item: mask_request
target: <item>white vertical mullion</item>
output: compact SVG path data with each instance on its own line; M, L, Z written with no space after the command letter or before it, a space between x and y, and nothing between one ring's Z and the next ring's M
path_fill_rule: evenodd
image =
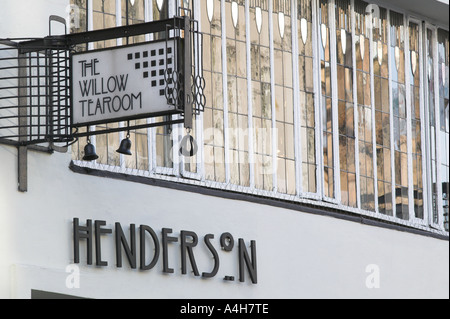
M251 189L255 189L255 171L254 150L253 117L252 88L251 69L251 43L250 24L249 1L245 1L246 40L246 61L247 83L248 122L248 142L249 150L248 148L249 174L250 182L249 184Z
M180 176L180 171L181 171L180 167L182 164L182 157L179 153L178 146L179 141L180 141L179 137L184 128L181 124L172 124L172 130L171 134L172 142L172 147L171 151L172 159L172 168L170 169L175 176ZM175 16L177 14L178 6L178 0L174 1L169 1L169 17ZM176 114L170 116L171 120L181 119L181 115Z
M412 221L415 219L414 202L413 198L414 196L413 173L412 146L412 119L411 110L412 112L411 103L413 102L411 99L411 83L410 79L411 61L409 45L409 18L408 20L404 14L404 36L405 40L404 47L404 51L405 57L404 61L405 73L405 81L406 107L407 135L407 156L408 188L408 202L409 220Z
M298 29L297 20L298 14L296 5L297 1L291 0L291 17L292 51L293 82L293 98L294 106L293 104L294 118L294 141L295 163L296 185L296 195L302 194L303 190L302 187L303 183L302 178L302 158L301 135L300 128L301 130L300 116L299 91L299 83L298 46Z
M196 128L197 140L198 148L196 164L197 168L197 174L199 179L202 180L204 177L204 146L203 139L204 141L203 134L203 112L200 112L200 115L197 115ZM200 0L194 0L194 8L193 6L194 14L194 18L198 23L198 30L201 31L201 22ZM198 56L199 65L197 67L199 74L204 74L202 73L203 67L202 54L203 42L202 44L203 37L199 35L198 39L199 43L199 52L197 52Z
M370 74L370 79L371 83L370 87L371 93L371 106L372 128L372 144L373 158L372 163L373 167L374 187L374 198L375 212L379 213L378 204L378 189L377 160L376 132L376 129L375 92L374 83L374 62L373 64L374 56L373 34L374 22L373 24L374 18L371 14L370 17L369 40L369 44ZM377 23L380 23L380 29L381 27L381 21L377 21ZM380 16L375 18L380 19Z
M387 28L388 30L387 35L388 59L389 81L389 90L390 128L390 134L391 168L391 188L392 200L391 198L392 205L392 209L393 217L396 218L396 204L395 181L395 160L394 137L394 121L393 108L392 85L392 73L391 60L396 57L391 57L391 29L390 14L390 10L387 10Z
M221 34L222 50L222 70L223 92L223 107L224 139L224 146L225 168L225 181L227 184L230 183L230 162L229 139L229 130L228 107L228 93L227 70L227 48L226 25L226 20L225 16L226 12L225 4L225 0L221 0L221 28L222 36Z
M277 193L277 172L278 168L277 153L278 142L277 133L276 119L275 96L275 86L274 63L274 53L273 16L273 0L268 0L269 9L268 7L269 33L270 59L271 86L271 100L272 122L272 167L273 187L273 191Z
M116 2L116 26L122 26L122 1L120 0L115 0ZM125 167L125 157L123 154L119 154L119 166L124 169ZM119 138L119 142L120 140L121 142L124 137L124 133L125 132L122 131L118 132ZM120 46L124 43L122 38L117 38L116 41L117 45ZM124 123L119 121L118 126L120 127L124 127Z
M151 127L146 129L147 133L147 139L148 161L148 169L150 172L154 169L153 162L153 156L155 156L155 154L152 150L152 131ZM145 22L149 22L153 20L153 10L152 1L154 0L145 0L144 9L145 18ZM145 36L145 40L148 41L153 40L153 34L146 34ZM116 6L121 13L121 0L116 0ZM152 119L147 117L146 121L147 125L152 123Z
M312 9L311 7L312 15L312 39L313 55L313 75L315 114L315 136L316 146L315 150L316 154L316 188L317 194L321 199L323 196L323 172L324 168L323 157L323 138L322 103L321 80L321 61L319 57L319 46L321 45L320 36L321 29L320 28L321 21L318 20L320 7L318 0L312 0Z
M334 199L341 203L340 167L339 150L339 132L338 121L339 117L338 110L338 101L337 78L337 68L336 37L336 23L335 10L336 12L335 0L329 0L329 17L328 21L332 21L329 23L330 53L331 81L332 99L332 120L333 126L332 130L333 134L333 145L332 147L333 151L334 193Z
M196 157L196 162L192 163L196 166L196 171L194 172L187 171L185 168L186 161L185 157L178 153L179 157L180 165L180 176L191 179L201 180L203 175L200 172L200 164L199 160L202 156L203 143L198 141L203 141L202 133L203 122L199 115L195 115L195 136L193 136L197 142L198 147ZM192 57L194 69L193 73L194 77L200 74L201 67L201 53L194 50L192 53ZM199 0L194 0L192 9L191 14L191 18L199 22ZM201 47L200 43L201 39L196 34L192 34L193 48ZM180 145L178 144L176 148L179 149ZM183 130L180 124L180 129Z
M356 190L357 209L361 209L360 177L359 151L359 119L357 95L357 75L356 54L355 31L356 27L355 26L355 7L354 0L351 0L351 10L350 15L351 19L350 24L351 22L352 53L353 77L353 93L354 115L354 124L355 146L354 152L355 156ZM365 47L365 42L359 45L364 45Z
M433 70L434 74L435 106L435 121L436 135L435 139L436 149L436 180L437 200L438 224L440 228L444 229L443 224L443 214L442 191L442 182L440 173L441 165L441 152L438 150L441 144L440 123L440 108L439 85L439 64L438 47L437 28L433 28L433 39L432 43L433 47Z
M87 3L87 31L93 31L93 0L88 0ZM96 134L91 136L86 137L89 138L92 144L92 145L97 146L96 143ZM88 51L93 50L94 50L94 44L93 42L89 42L87 46ZM88 127L91 132L94 131L96 127L93 125ZM97 159L93 162L97 163Z
M87 31L92 31L93 29L93 0L88 0L87 5L88 9L87 16L88 16L87 23ZM94 44L91 42L89 42L88 45L88 50L93 50L94 48Z

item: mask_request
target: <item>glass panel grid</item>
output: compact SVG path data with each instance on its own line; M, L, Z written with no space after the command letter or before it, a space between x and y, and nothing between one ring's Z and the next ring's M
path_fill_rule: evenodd
M279 192L294 195L296 192L296 183L294 131L293 85L292 46L292 38L290 4L290 0L276 0L274 3L274 9L272 16L274 28L273 33L274 60L273 63L278 67L274 68L276 125L277 139L277 187Z
M236 1L227 1L225 3L225 18L227 30L227 46L226 50L227 54L228 120L229 125L228 134L230 153L229 164L230 162L230 182L235 185L250 186L249 139L247 96L247 60L245 4L244 0Z
M331 75L330 36L328 6L328 0L320 0L319 16L320 28L320 42L319 49L320 53L321 77L321 94L322 128L323 175L323 192L325 197L334 198L334 167L333 144L333 128L332 105Z
M337 77L338 99L338 115L339 137L339 148L341 199L341 203L346 206L357 207L356 173L355 140L354 110L353 95L353 58L352 41L351 18L351 4L349 0L336 0L335 16L336 30Z
M249 15L250 13L250 37L251 71L253 118L253 141L255 173L255 185L256 189L271 191L273 190L273 177L274 167L272 149L272 101L271 76L269 30L269 21L268 0L255 0L250 2Z
M412 163L413 193L414 213L416 218L423 219L424 217L424 203L423 199L424 193L423 185L422 148L422 126L420 96L420 75L421 77L420 60L421 56L419 46L420 33L419 32L419 24L410 21L409 26L409 51L410 67L406 70L409 74L410 84L410 99L412 144Z
M387 10L380 8L380 16L377 22L373 26L372 34L373 36L373 58L375 114L376 144L377 172L378 212L385 215L393 216L392 197L391 151L390 110L389 75L388 60L388 31Z
M316 111L314 105L314 70L313 66L314 60L313 56L312 39L312 4L311 0L300 0L298 3L297 32L298 53L299 98L300 118L301 131L299 143L301 147L302 161L302 189L304 192L317 193L317 171L316 142L316 122L315 124Z
M358 135L359 157L360 189L360 195L361 209L375 211L375 192L374 167L374 145L373 136L374 124L372 120L371 82L370 57L370 30L367 24L366 15L365 11L368 4L366 2L355 0L355 42L357 94L358 118Z
M225 156L223 96L222 53L222 36L221 25L222 13L220 0L207 1L207 5L201 6L201 26L203 34L203 74L206 84L205 92L206 102L203 118L204 129L204 155L205 179L220 182L225 182ZM210 17L209 12L213 14Z
M442 191L442 199L443 221L444 228L448 233L449 227L448 221L449 217L449 159L449 90L449 32L438 28L438 63L439 85L439 125L440 143L439 150L441 153L440 159L441 163L440 172L441 185L438 191Z

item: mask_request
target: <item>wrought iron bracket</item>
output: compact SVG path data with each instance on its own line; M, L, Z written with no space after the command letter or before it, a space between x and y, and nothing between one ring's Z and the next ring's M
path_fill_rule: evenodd
M19 190L24 192L28 190L27 175L27 152L31 148L48 152L64 151L80 137L167 125L183 124L189 132L193 125L193 118L204 110L205 100L204 92L205 84L200 65L202 51L200 47L202 35L199 31L198 22L192 19L189 14L181 16L181 11L173 18L138 24L72 34L52 35L52 22L60 23L66 26L66 20L57 16L49 16L49 36L37 39L0 39L0 143L18 147ZM171 70L167 69L164 75L165 85L165 96L168 104L174 106L174 111L151 115L165 117L162 121L147 121L147 124L130 124L130 119L122 120L127 124L92 132L81 132L78 126L73 126L72 119L71 81L72 77L71 62L72 53L84 45L87 49L89 43L149 34L158 34L158 38L166 41L166 49L169 43L175 43L175 67ZM48 147L41 146L48 143Z

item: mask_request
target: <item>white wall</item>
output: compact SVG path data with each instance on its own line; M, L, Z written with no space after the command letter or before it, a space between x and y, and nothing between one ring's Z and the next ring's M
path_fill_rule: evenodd
M57 15L63 17L67 16L66 8L70 4L70 0L0 0L0 38L22 38L43 37L48 35L49 29L49 25L48 21L50 15ZM55 26L55 30L61 31L61 28Z
M16 191L16 149L0 145L1 168L0 173L0 298L28 298L33 289L97 298L351 298L449 298L449 243L445 241L398 231L363 225L352 222L251 203L218 198L117 180L76 174L69 170L70 154L48 155L30 152L29 161L29 192L25 194ZM200 242L207 233L215 234L213 244L219 251L221 263L218 275L211 279L201 279L188 272L187 276L180 273L180 243L170 244L170 266L175 269L175 274L163 274L162 269L162 253L156 267L149 271L132 270L124 258L124 267L120 269L115 266L114 234L102 237L102 259L109 261L108 267L87 266L84 247L81 251L80 275L80 289L67 289L65 268L73 262L72 235L72 219L78 216L82 225L89 219L107 221L106 228L114 228L114 222L120 222L126 234L130 223L150 225L159 235L163 227L173 228L173 236L179 236L181 230L196 231ZM236 239L242 237L248 245L251 240L257 240L258 284L252 285L246 272L246 283L238 282L237 246L231 253L220 251L219 237L224 232L231 232ZM201 241L194 251L200 272L212 270L213 260ZM371 264L378 265L380 273L380 289L368 289L366 267ZM236 282L223 282L224 275L235 275Z

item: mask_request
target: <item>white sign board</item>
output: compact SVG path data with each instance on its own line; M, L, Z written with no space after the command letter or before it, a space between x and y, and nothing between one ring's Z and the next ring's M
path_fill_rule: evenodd
M171 73L174 63L174 51L173 42L167 42L163 41L131 46L74 54L72 58L72 113L74 126L85 126L89 124L97 124L136 118L151 117L175 110L174 106L168 104L165 94L166 83L164 75L167 69Z

